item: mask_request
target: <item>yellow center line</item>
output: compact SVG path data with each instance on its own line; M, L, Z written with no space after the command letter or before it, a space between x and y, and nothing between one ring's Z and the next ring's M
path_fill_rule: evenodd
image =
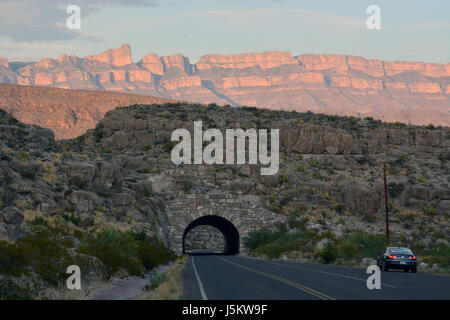
M259 274L264 276L278 281L289 285L309 294L310 294L323 300L336 300L336 299L332 297L315 290L300 284L280 277L273 275L260 271L229 261L226 260L222 258L219 257L217 258L225 262L236 266L243 269L254 273Z

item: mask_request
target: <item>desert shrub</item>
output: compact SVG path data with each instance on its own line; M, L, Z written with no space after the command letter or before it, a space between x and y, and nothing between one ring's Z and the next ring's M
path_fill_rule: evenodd
M152 273L149 277L150 285L147 285L143 288L147 291L153 290L157 288L160 284L167 280L167 274L163 273L161 274Z
M35 219L30 222L30 224L35 225L45 225L46 227L47 223L46 219L40 216L37 216Z
M295 228L304 231L306 230L306 224L304 220L300 218L300 214L298 213L292 213L288 215L288 224L289 228Z
M75 176L70 179L70 184L76 187L76 188L81 190L85 188L85 183L80 177L76 176Z
M262 229L250 231L248 235L244 240L244 243L245 247L252 251L259 247L260 246L268 243L276 239L277 235L277 234L271 231L267 228L260 228Z
M21 239L15 244L0 242L0 274L16 277L27 275L35 274L43 281L50 285L56 286L66 279L66 270L69 265L74 264L74 259L69 253L67 248L70 244L68 242L58 238L48 232L29 236Z
M423 209L425 213L426 214L432 216L430 215L435 215L437 211L435 207L431 205L424 207L424 209Z
M311 167L317 167L319 164L318 160L314 159L312 159L309 161L308 162Z
M161 264L176 260L173 252L166 247L158 239L149 237L143 232L134 233L132 232L121 232L117 230L105 229L99 233L90 237L84 242L78 250L82 253L92 255L100 259L105 266L104 274L108 277L124 268L130 275L140 275L146 270L150 270Z
M98 142L102 139L104 134L103 129L101 125L97 125L97 126L94 131L94 136L96 140L96 142Z
M13 165L11 165L12 169L19 173L23 179L35 180L36 176L36 172L38 169L36 165L29 164L23 163L13 163Z
M304 232L299 231L294 233L284 233L278 232L276 239L257 248L256 251L257 253L261 253L271 258L279 258L283 254L291 251L300 250L305 244L309 238L308 234Z
M264 255L270 258L278 258L284 253L301 250L303 247L313 235L310 233L302 230L300 231L288 233L285 225L280 225L276 231L272 231L267 228L264 228L250 232L248 236L244 240L244 245L252 252Z
M20 259L24 259L26 263L31 269L35 273L39 275L40 279L49 284L55 286L64 282L67 277L66 270L69 265L76 264L74 259L70 254L68 248L71 244L66 240L60 239L47 232L26 237L20 240L16 245L16 249Z
M347 236L347 240L354 244L358 249L357 254L354 258L374 257L383 252L387 245L385 235L378 235L366 233L361 231L357 231Z
M105 229L98 233L99 234L92 235L85 240L78 250L81 253L94 256L101 260L104 265L104 272L107 277L109 277L116 273L122 268L132 275L141 275L144 271L144 266L137 258L138 248L137 243L130 232L121 232L117 230L109 229Z
M321 261L322 262L327 264L332 262L335 261L338 257L338 255L334 246L331 242L328 242L325 246L319 253L319 257Z
M176 259L174 253L157 240L155 239L147 240L138 242L138 252L137 254L138 258L142 263L146 270L150 270L159 265L167 263Z
M24 256L17 250L17 245L9 243L5 241L0 241L0 274L12 276L17 277L21 276L21 275L29 272L28 264Z
M74 224L75 225L79 225L81 218L75 215L76 214L70 213L72 214L63 214L62 217L65 220Z
M427 263L432 265L432 264L436 263L440 265L441 267L445 268L449 268L450 266L450 247L442 243L440 244L439 244L435 247L431 249L424 250L421 254L422 257Z
M351 260L355 258L359 255L359 249L357 244L349 239L345 238L344 239L340 239L337 243L337 248L336 248L338 256L346 260Z
M0 300L32 300L36 293L34 289L27 286L20 285L12 280L10 279L4 279L0 278Z
M399 196L403 191L405 188L405 187L404 183L398 183L392 182L388 184L388 191L391 198L395 198Z
M285 174L280 174L279 179L280 177L280 183L285 183L289 181L289 175Z

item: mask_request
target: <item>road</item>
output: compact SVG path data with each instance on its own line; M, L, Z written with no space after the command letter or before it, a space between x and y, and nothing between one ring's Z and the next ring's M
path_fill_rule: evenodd
M405 273L401 271L381 272L381 289L369 290L366 285L366 281L369 276L365 269L341 266L313 264L257 259L238 256L210 255L194 255L189 257L186 267L183 272L183 291L184 299L222 300L315 300L370 299L450 299L450 276L419 273Z

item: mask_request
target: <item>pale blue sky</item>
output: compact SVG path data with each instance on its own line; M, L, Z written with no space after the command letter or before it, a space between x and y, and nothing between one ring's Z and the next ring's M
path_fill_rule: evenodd
M132 48L134 61L138 61L149 52L163 55L182 53L195 63L203 55L211 53L234 53L289 50L294 55L309 53L341 53L388 60L407 60L450 63L450 0L336 0L318 1L284 0L91 0L56 1L47 0L0 0L0 55L11 60L35 60L45 57L55 58L64 52L81 56L95 54L109 48L117 48L124 43L129 43ZM69 3L80 5L82 12L82 28L80 34L63 28L67 15L64 9ZM368 30L366 26L366 8L373 3L381 8L382 30Z

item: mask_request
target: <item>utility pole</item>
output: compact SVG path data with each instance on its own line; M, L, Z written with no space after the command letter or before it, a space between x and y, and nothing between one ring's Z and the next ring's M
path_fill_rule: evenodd
M385 201L385 214L386 232L386 237L388 244L389 242L389 222L388 203L387 183L386 174L386 162L384 162L384 183Z

